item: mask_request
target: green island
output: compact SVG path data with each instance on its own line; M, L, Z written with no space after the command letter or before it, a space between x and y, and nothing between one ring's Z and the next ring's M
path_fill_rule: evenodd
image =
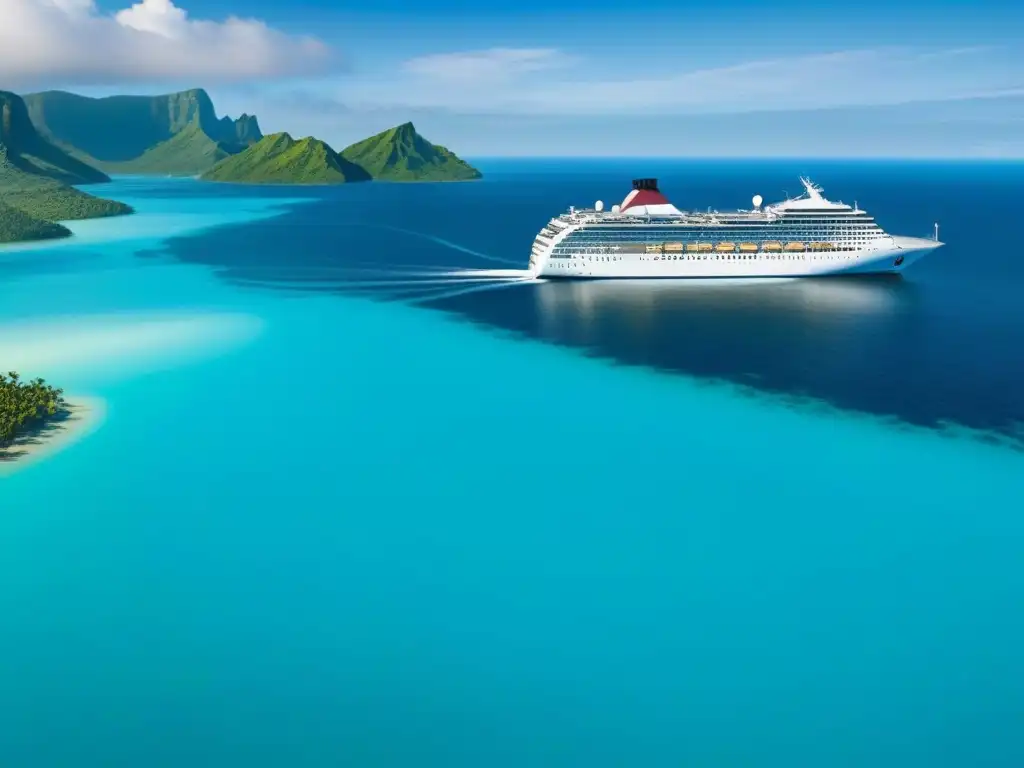
M70 413L68 404L63 397L63 390L52 387L40 378L23 382L18 373L13 371L6 374L0 374L0 459L8 456L8 451L17 439L27 436L45 427L53 421L64 418Z
M132 213L133 209L125 204L93 196L69 185L110 181L104 173L71 156L42 137L31 122L24 101L13 93L0 91L0 243L68 237L72 232L58 222Z
M459 181L479 179L482 174L446 148L431 143L418 133L410 121L382 132L348 147L341 152L342 157L363 168L375 179L391 181Z
M201 176L202 180L241 183L320 184L330 184L371 180L371 176L361 167L338 154L325 143L312 137L295 140L287 133L277 133L265 137L242 152L223 160Z

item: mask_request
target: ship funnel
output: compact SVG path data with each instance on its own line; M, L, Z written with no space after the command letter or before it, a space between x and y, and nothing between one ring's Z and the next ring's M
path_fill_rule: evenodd
M657 178L642 178L631 181L633 188L622 202L620 208L620 212L624 213L628 212L646 216L678 216L682 214L659 192Z
M658 192L657 178L643 178L641 179L634 179L632 182L632 188L635 190L646 190Z

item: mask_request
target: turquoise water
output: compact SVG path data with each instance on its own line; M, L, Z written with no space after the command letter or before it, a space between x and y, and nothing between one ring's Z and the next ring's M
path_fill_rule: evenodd
M207 268L157 256L160 226L186 229L271 215L284 199L163 197L124 181L119 196L140 207L136 240L92 241L0 255L0 328L62 328L55 336L93 344L89 355L35 355L40 374L109 403L105 425L83 441L0 482L0 765L7 766L525 766L1012 766L1023 762L1024 679L1020 499L1024 497L1024 453L972 440L608 362L472 325L428 309L346 295L299 295L237 287ZM144 343L126 341L128 328L143 328Z

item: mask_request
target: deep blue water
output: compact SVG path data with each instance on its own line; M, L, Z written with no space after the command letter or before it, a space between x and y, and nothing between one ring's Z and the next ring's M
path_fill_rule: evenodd
M179 259L217 266L224 277L242 284L420 300L470 321L569 347L616 362L736 382L779 393L805 395L837 405L934 427L949 422L1024 440L1024 326L1024 253L1016 235L1017 199L1024 187L1024 163L692 162L646 161L493 162L484 184L432 187L391 185L318 191L319 202L299 207L283 217L170 245ZM833 199L858 200L889 232L926 236L939 221L945 247L904 277L807 280L745 286L590 282L537 284L493 291L446 290L403 274L415 266L524 267L533 237L546 219L571 204L620 200L634 175L658 175L663 190L681 207L727 209L745 206L755 192L772 201L799 189L798 174L811 173ZM452 243L491 259L452 249Z
M483 183L432 186L358 185L321 191L260 190L128 178L102 190L138 206L135 219L85 224L80 241L0 255L0 368L10 362L109 404L105 423L81 442L0 481L0 764L5 768L227 766L762 766L1005 767L1024 765L1024 681L1023 452L1008 442L1022 418L1024 326L1012 199L1024 179L1021 165L645 163L487 163ZM618 197L632 176L653 175L679 205L727 207L795 185L808 172L833 196L857 200L892 231L925 235L937 219L947 246L899 281L823 281L731 286L512 282L451 275L469 269L515 269L540 224L562 206ZM948 421L1000 439L937 428Z

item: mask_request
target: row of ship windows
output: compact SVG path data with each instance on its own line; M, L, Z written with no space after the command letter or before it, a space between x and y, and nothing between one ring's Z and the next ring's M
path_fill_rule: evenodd
M651 240L662 238L670 240L700 237L729 237L746 236L770 238L784 237L791 233L825 233L867 235L873 234L884 235L880 229L859 228L827 227L747 228L738 227L727 229L714 228L659 231L639 231L635 230L613 231L594 229L584 229L570 234L566 239L575 239L581 237Z
M551 258L572 258L581 254L581 248L557 248L552 251ZM855 244L841 244L825 249L820 249L827 252L850 251L854 251L861 250L863 247ZM664 260L679 258L689 255L714 255L716 254L699 253L695 254L664 254ZM744 257L754 258L758 254L740 254ZM648 253L647 256L656 260L662 257ZM798 253L801 251L789 251L789 253ZM728 255L728 253L722 253L723 257ZM641 256L643 259L643 254L634 254ZM584 249L583 254L588 253ZM596 253L601 254L600 249Z
M751 224L745 223L725 224L709 221L704 223L673 226L610 226L606 224L598 224L580 227L585 230L608 232L627 232L631 231L660 232L675 232L693 229L782 229L812 226L815 227L828 226L846 229L881 229L882 227L872 221L781 221L770 224Z
M698 260L812 260L837 258L834 254L847 249L837 249L827 254L799 253L749 254L691 254L656 256L651 257L639 255L637 260L659 261ZM623 261L623 256L592 255L565 255L553 254L551 258L564 260L575 259L579 261L600 262ZM847 253L843 253L840 258L857 258Z
M608 241L575 241L571 243L565 242L555 247L553 253L570 253L589 248L603 248L608 247ZM860 247L874 240L874 238L838 238L827 242L835 243L835 249ZM649 243L653 246L662 245L659 243ZM631 243L631 245L645 245L641 243ZM758 241L750 241L756 245ZM705 245L709 241L702 241ZM778 241L763 241L767 242L780 242ZM788 241L784 237L783 242Z
M629 224L613 222L588 222L583 224L583 228L592 229L623 230L630 229L673 230L671 229L706 227L754 227L758 228L796 226L831 226L854 227L878 226L877 222L868 219L846 220L805 218L779 219L772 221L745 221L711 220L707 219L696 221L679 222L668 224Z
M812 260L842 258L847 259L857 259L855 255L845 254L838 256L827 256L812 254L802 254L798 253L784 254L756 255L702 255L673 257L673 260L792 260ZM586 265L583 263L621 261L623 257L611 256L597 256L595 257L580 257L577 261L550 262L553 268L576 268ZM657 259L646 259L641 256L640 260L659 260ZM663 260L669 260L668 256Z
M697 242L740 241L751 242L807 240L843 241L863 241L881 239L882 235L867 233L850 233L802 231L792 231L767 234L763 233L688 233L682 236L659 238L617 237L613 238L597 237L590 235L573 236L561 241L558 245L576 245L588 243L612 243L619 244L626 243L642 245L650 244L655 245L664 242Z
M639 231L650 232L690 230L704 228L735 230L736 229L754 229L761 230L777 228L802 227L837 227L857 229L882 229L878 223L872 220L843 220L787 219L767 222L696 221L669 225L653 223L639 224L628 224L601 222L585 222L576 226L576 230L607 231ZM551 231L547 226L546 230Z

